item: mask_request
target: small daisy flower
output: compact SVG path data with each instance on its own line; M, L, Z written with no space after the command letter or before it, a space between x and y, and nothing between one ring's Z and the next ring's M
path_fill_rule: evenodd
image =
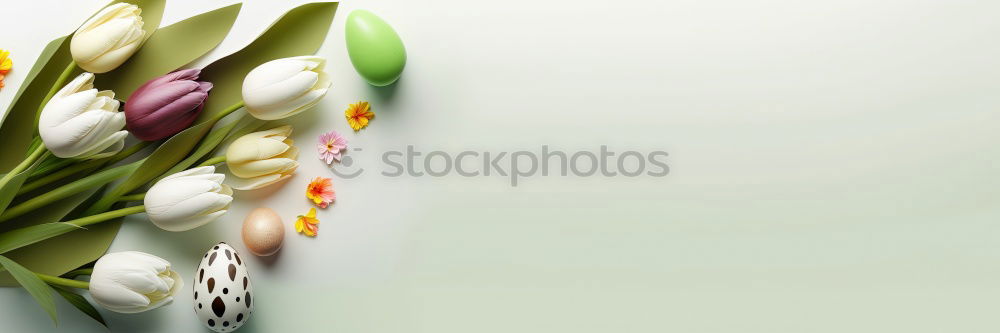
M340 161L342 155L342 151L346 149L347 145L347 140L336 131L330 131L332 132L325 133L319 136L319 142L317 146L320 159L324 161L328 164L330 164L335 160Z
M348 121L350 126L356 131L366 127L372 118L374 118L374 112L370 110L370 104L365 101L359 101L358 103L350 104L348 108L345 112L345 116Z

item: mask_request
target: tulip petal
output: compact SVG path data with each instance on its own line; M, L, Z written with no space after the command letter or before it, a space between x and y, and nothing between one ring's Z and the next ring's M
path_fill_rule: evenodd
M212 173L216 169L212 166L206 166L175 173L158 181L148 192L144 200L147 215L154 224L162 229L170 231L182 231L192 229L207 223L224 214L232 201L232 191L228 186L221 184L225 175Z
M126 113L129 113L129 121L138 121L155 114L161 109L171 104L174 104L179 99L195 91L199 88L199 83L194 81L174 81L161 84L153 88L148 88L132 94L126 104ZM188 108L192 108L201 102L199 101L191 105L187 105Z
M193 217L170 224L155 224L159 227L164 230L175 232L180 232L194 229L214 221L227 213L227 210L222 210L202 215Z
M150 304L149 298L137 292L131 290L119 284L110 282L106 282L92 278L90 284L89 290L94 300L103 307L116 312L123 313L135 313L145 311L145 307Z
M247 97L246 103L255 107L268 108L278 106L307 92L319 81L319 74L309 71L301 72L301 71L283 80L254 90Z
M94 146L95 148L84 153L82 158L87 159L97 159L106 157L117 154L119 152L124 148L124 141L128 134L128 131L120 131L113 134L97 145ZM103 149L96 149L103 146Z
M187 179L194 180L205 180L213 182L221 185L222 181L224 181L225 177L223 174L213 173L212 174L194 175L187 177Z
M81 68L94 73L104 73L116 68L135 52L144 40L146 32L142 28L144 23L140 15L141 9L134 5L123 3L119 3L107 7L89 20L74 33L70 43L70 51L73 58Z
M102 56L110 51L114 51L113 48L122 46L124 41L134 40L133 29L135 22L132 18L115 18L107 21L99 25L95 26L85 31L80 31L75 34L71 42L71 52L77 61L83 63L89 63Z
M257 112L252 108L248 108L248 112L252 113L254 117L264 120L273 120L286 118L297 114L307 110L316 105L327 93L328 89L322 88L323 89L308 90L304 93L287 100L282 100L280 104L275 105L271 107L265 112Z
M76 78L59 90L55 96L61 97L65 97L75 93L87 90L93 89L94 74L85 72L77 76Z
M134 94L126 105L125 113L128 118L127 125L130 132L140 140L151 141L171 136L190 126L198 116L203 108L203 104L207 96L207 92L201 90L202 86L199 82L191 81L175 81Z
M330 84L328 75L322 71L325 64L325 59L313 56L305 56L273 60L261 65L251 71L245 78L242 93L248 112L256 118L267 120L281 119L301 112L316 104L325 93ZM322 90L317 93L312 92Z
M227 150L226 155L227 159L227 163L231 165L245 163L262 159L270 158L286 152L291 147L282 140L277 140L270 138L264 138L256 139L244 136L234 141Z
M285 158L274 158L272 159L260 160L237 164L231 164L229 167L231 172L237 177L246 178L256 177L268 174L281 173L289 173L297 168L298 162L293 159Z
M112 311L123 313L133 313L145 311L168 303L184 284L177 273L170 270L170 263L155 256L140 252L128 251L107 254L97 261L90 282L89 290L95 302Z
M161 216L164 221L170 222L171 225L183 225L188 223L183 220L194 218L212 213L220 210L228 206L233 200L231 196L210 192L199 194L177 203L171 207ZM195 227L193 226L182 230L186 230ZM166 229L172 231L177 230Z
M287 139L289 140L286 140L290 148L282 154L274 156L273 158L274 158L298 159L299 151L297 147L292 145L291 139Z
M43 140L54 155L61 158L78 157L84 157L88 153L99 151L113 144L112 141L101 147L93 147L94 142L108 141L109 138L98 138L91 134L99 134L101 127L112 127L116 122L108 112L95 110L85 112L58 125L40 131Z
M98 91L95 89L86 90L57 97L49 101L43 109L41 116L39 120L40 130L44 127L56 127L85 112L97 97Z
M243 88L245 93L254 93L261 89L265 89L270 86L277 84L301 72L307 71L317 65L312 62L294 58L285 58L272 60L260 65L249 72L244 80Z
M240 190L251 190L260 188L280 182L291 177L291 175L268 174L263 176L250 178L230 178L229 182L233 189Z
M80 67L88 71L96 73L106 73L116 68L126 61L141 45L141 40L139 40L108 52L90 62L84 63L79 63Z

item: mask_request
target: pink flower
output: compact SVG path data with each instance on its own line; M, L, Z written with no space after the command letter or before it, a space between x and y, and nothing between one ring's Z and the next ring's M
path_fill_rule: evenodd
M319 143L317 147L321 160L325 161L327 164L331 164L335 160L340 161L342 155L341 151L347 148L347 140L335 131L333 131L323 134L319 138Z

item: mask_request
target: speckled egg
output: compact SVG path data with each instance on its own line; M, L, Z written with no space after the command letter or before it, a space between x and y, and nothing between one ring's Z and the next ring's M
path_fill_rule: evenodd
M234 248L223 242L216 245L206 252L201 261L196 272L193 285L194 297L194 309L200 321L214 332L229 332L234 331L246 323L253 311L253 287L247 272L246 264Z

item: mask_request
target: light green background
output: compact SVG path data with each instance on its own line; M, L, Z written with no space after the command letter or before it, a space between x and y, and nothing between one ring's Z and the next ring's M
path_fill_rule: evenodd
M183 276L192 277L202 251L221 239L242 249L238 229L243 216L256 205L276 208L291 231L292 217L309 209L301 194L312 176L331 176L311 148L317 135L330 129L350 133L341 113L348 103L369 99L377 115L369 129L347 136L360 161L374 161L371 154L412 144L426 150L537 150L543 144L574 151L607 145L616 150L668 150L671 174L666 178L534 177L511 189L503 177L385 178L371 172L352 180L335 179L338 203L321 213L321 233L314 240L290 233L277 259L249 261L258 307L243 332L996 332L1000 295L999 194L1000 84L1000 3L985 1L778 1L561 1L506 2L423 0L343 2L321 55L329 58L335 88L317 110L293 119L303 162L296 178L279 188L241 194L226 219L187 233L165 233L148 224L142 216L129 219L112 249L148 251L172 261ZM407 69L393 91L371 89L353 72L343 45L343 21L352 8L368 8L396 26L409 54ZM188 332L201 329L185 292L170 307L137 315L104 313L115 331ZM19 331L49 331L54 327L24 292L3 289L0 321ZM249 1L230 39L202 64L246 42L291 4ZM54 11L52 18L26 20L28 15L8 15L0 27L28 32L50 20L84 14ZM62 304L59 332L99 331L93 322ZM224 4L171 1L164 24ZM29 68L27 52L14 51L17 69ZM54 32L22 45L40 48ZM0 95L7 102L14 89L7 88ZM28 9L45 4L17 4Z

